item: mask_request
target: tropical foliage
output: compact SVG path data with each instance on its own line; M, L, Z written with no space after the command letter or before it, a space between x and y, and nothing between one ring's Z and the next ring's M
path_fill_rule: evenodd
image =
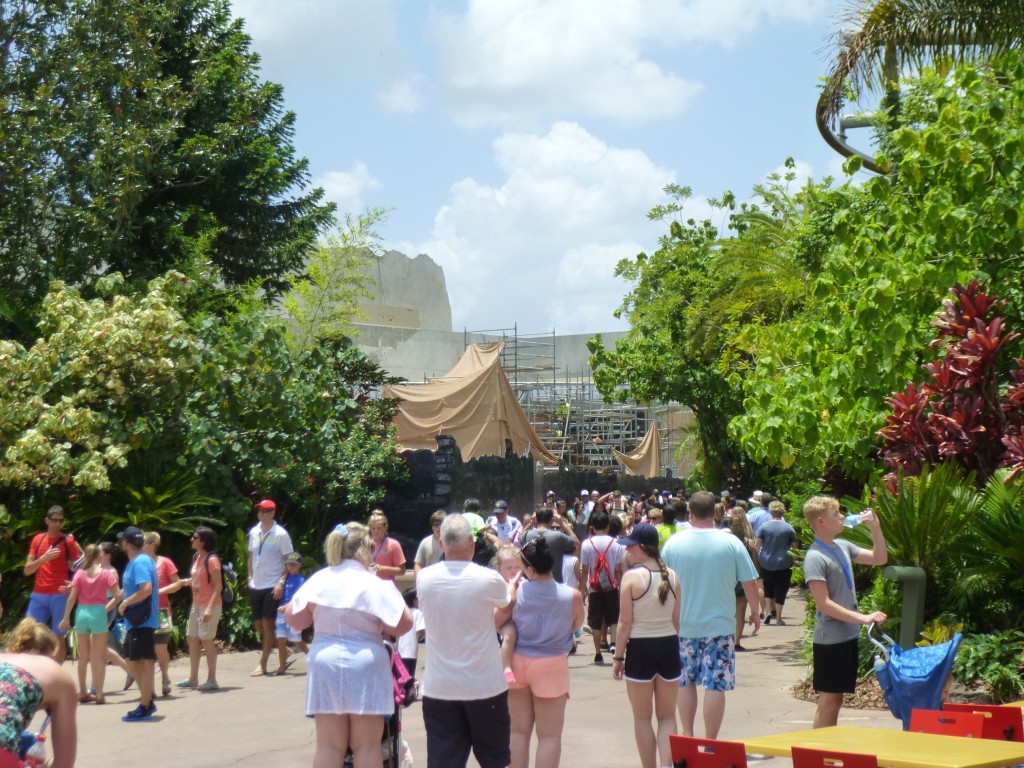
M0 140L0 305L11 322L7 331L28 331L26 311L36 306L56 279L82 289L103 275L118 272L137 290L173 266L183 270L198 255L211 260L228 286L259 280L271 295L287 287L286 275L297 270L331 220L333 206L322 202L323 190L301 191L308 183L307 162L293 156L294 115L284 111L282 87L258 79L258 59L226 0L29 0L0 6L0 105L5 118Z

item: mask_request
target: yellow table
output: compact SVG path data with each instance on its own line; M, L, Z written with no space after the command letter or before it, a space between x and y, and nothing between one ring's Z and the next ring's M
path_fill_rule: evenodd
M1024 763L1024 743L925 734L857 726L835 726L821 729L813 729L740 739L749 754L760 754L789 757L793 746L863 753L876 755L879 768L1000 768Z

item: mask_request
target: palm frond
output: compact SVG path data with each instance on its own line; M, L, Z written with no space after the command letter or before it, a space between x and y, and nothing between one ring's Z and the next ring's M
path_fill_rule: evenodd
M877 89L895 80L906 67L918 67L940 60L956 62L994 56L1008 50L1020 48L1024 42L1024 4L1017 0L857 0L839 22L842 30L854 29L852 33L838 32L833 36L836 52L823 92L822 101L825 119L833 127L842 107L844 91L848 83L858 93L861 88Z

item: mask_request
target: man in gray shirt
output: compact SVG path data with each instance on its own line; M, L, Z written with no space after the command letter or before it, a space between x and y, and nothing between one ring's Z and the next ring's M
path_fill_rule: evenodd
M562 563L563 555L580 555L580 543L568 520L556 514L551 508L542 507L537 509L534 520L535 529L525 532L522 538L523 546L539 536L544 536L555 559L554 567L551 569L557 583L562 583Z
M887 617L879 611L868 614L858 612L852 563L881 566L887 562L887 551L879 520L871 510L866 510L861 519L868 527L872 540L872 550L863 550L848 541L834 538L844 529L844 518L836 498L817 496L808 500L803 507L805 518L815 532L814 542L807 552L804 563L805 580L816 605L816 621L813 639L813 687L819 694L813 727L818 728L836 725L844 694L855 691L858 659L857 645L860 624L883 624Z

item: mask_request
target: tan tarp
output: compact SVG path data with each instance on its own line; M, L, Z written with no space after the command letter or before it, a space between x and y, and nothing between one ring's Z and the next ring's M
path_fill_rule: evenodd
M404 450L435 449L437 435L454 436L464 461L486 455L505 455L505 438L511 439L515 453L522 456L531 451L534 459L549 465L558 465L558 458L548 451L527 418L500 364L500 355L505 343L500 342L490 345L470 345L458 363L444 376L432 379L425 385L399 385L385 386L381 395L402 400L396 421L398 428L398 440Z
M661 439L657 425L652 422L647 432L634 452L627 454L612 448L611 452L616 460L626 471L628 475L651 477L657 477L661 475Z

